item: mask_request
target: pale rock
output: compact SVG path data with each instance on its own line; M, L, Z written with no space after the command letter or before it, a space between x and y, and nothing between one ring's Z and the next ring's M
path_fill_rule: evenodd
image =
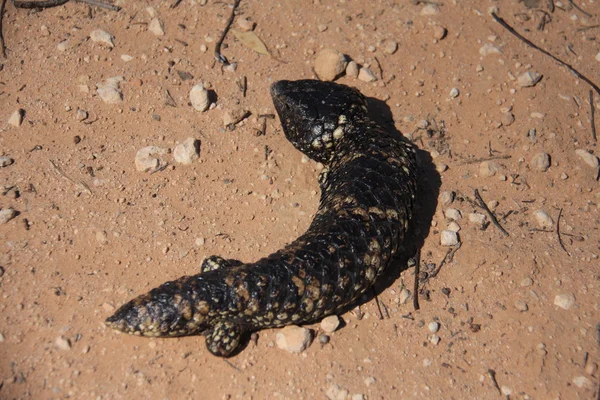
M204 88L203 84L199 83L199 84L194 85L190 91L189 96L192 107L197 111L203 112L207 110L210 106L209 95L208 91Z
M326 81L332 81L346 70L347 62L346 57L342 53L332 49L326 48L319 52L315 60L315 71L319 79Z
M372 385L376 382L376 378L371 376L369 376L364 379L365 386L366 385L368 387Z
M62 350L67 351L71 349L71 343L69 339L62 337L64 336L59 336L55 341L55 345L58 349Z
M534 212L534 217L538 225L543 229L551 229L554 223L553 219L543 210L538 210Z
M436 162L435 165L436 170L438 173L442 173L448 170L448 165L442 162Z
M588 165L593 168L598 168L598 167L600 163L598 157L591 153L583 149L576 149L576 154Z
M454 246L458 244L459 242L457 233L449 230L442 230L440 238L440 242L442 246Z
M310 345L312 338L311 330L298 326L290 325L279 330L276 335L276 345L281 349L293 353L301 353Z
M444 27L436 25L436 26L433 27L433 35L434 39L439 40L441 40L445 38L447 34L447 29Z
M600 62L600 52L598 52L595 57L596 60Z
M458 221L463 218L462 217L462 213L457 209L451 208L447 208L444 212L444 216L448 219L454 221Z
M133 61L133 57L127 54L122 54L120 57L122 61L127 62L131 61L132 59Z
M498 166L495 162L491 161L484 161L480 163L479 168L479 175L482 177L491 177L495 175L499 171L499 167Z
M156 36L162 36L165 34L163 24L159 19L155 17L150 22L148 26L148 30L151 32Z
M548 153L542 152L537 154L532 158L531 163L534 169L541 172L546 172L550 166L550 156Z
M99 29L95 29L90 33L90 37L92 41L98 43L103 44L111 48L115 47L114 46L114 37L109 33L103 30Z
M454 232L459 232L461 229L460 225L457 223L453 221L447 225L447 230Z
M575 302L575 296L571 293L568 293L564 294L560 294L556 295L554 301L554 305L555 305L565 310L569 310L573 305Z
M598 364L593 362L588 362L586 366L585 367L585 371L588 375L592 376L596 376L595 375L598 370Z
M77 121L83 121L87 119L88 117L89 116L87 111L83 110L78 108L76 112L76 117Z
M411 292L408 289L404 288L403 288L400 293L399 296L399 300L400 304L406 304L406 303L411 296Z
M455 193L452 191L443 191L439 196L439 200L442 206L448 206L453 203L455 197Z
M157 15L157 13L154 7L150 6L149 7L145 7L147 8L145 9L148 14L150 18L155 18Z
M528 306L526 302L522 300L515 300L514 305L517 310L521 312L525 312L528 311Z
M480 55L485 57L486 56L494 54L499 54L501 53L500 49L491 43L485 43L481 48L480 46L479 53Z
M24 116L25 112L23 109L18 109L12 113L8 120L8 124L15 127L20 127L23 121Z
M383 51L388 54L394 54L398 49L398 43L392 40L386 40L383 45Z
M360 80L366 82L373 82L377 80L377 79L373 73L369 68L361 67L359 71L358 78Z
M332 384L328 389L326 393L326 396L328 400L345 400L349 393L348 390L342 388L338 385L336 384Z
M523 287L531 287L529 286L533 285L533 279L529 277L526 277L520 282L520 286Z
M236 20L236 23L240 30L246 32L254 30L254 29L256 25L253 21L251 21L246 17L241 17Z
M60 42L56 45L58 51L64 52L68 49L70 48L70 40L68 39L65 40Z
M470 223L472 223L476 225L483 226L487 221L487 216L484 214L474 212L469 214L468 218Z
M11 158L7 156L0 156L0 167L4 167L12 165L14 162L15 161Z
M503 126L510 126L515 120L515 119L514 115L510 112L503 112L500 118L500 122L501 122Z
M357 63L353 61L349 61L346 68L346 75L348 76L356 79L358 77L359 73L359 68Z
M575 377L572 381L577 387L582 388L593 389L594 385L590 379L584 376L577 376L579 377Z
M18 214L18 212L9 206L8 208L0 209L0 224L4 224L8 223L11 219L15 218Z
M122 102L123 98L120 89L120 83L124 80L122 76L117 76L106 79L105 83L98 86L97 91L98 94L103 101L108 104L116 104Z
M432 334L434 335L431 335L430 339L429 339L432 344L436 345L440 342L441 338L436 334Z
M183 142L174 147L173 156L175 161L185 165L189 165L199 158L200 145L200 141L192 137L189 137Z
M420 14L422 16L431 16L436 15L440 13L440 10L438 6L434 4L427 4L426 6L421 9Z
M433 321L428 324L428 330L433 334L437 333L438 332L440 328L440 324L438 322L434 321Z
M237 124L243 120L244 116L247 116L248 111L242 108L236 108L232 110L226 110L223 114L223 125L226 127L231 127Z
M507 397L511 396L513 393L513 389L505 385L502 385L501 387L501 391L504 396Z
M365 398L363 394L354 394L351 396L351 400L365 400Z
M459 96L460 93L458 88L452 88L449 93L449 95L451 98L455 98Z
M338 316L336 315L332 315L327 317L322 320L320 325L322 330L326 333L332 333L336 331L340 324L340 320Z
M96 240L99 244L104 245L108 243L108 235L106 231L97 231L95 235L96 239Z
M518 85L522 87L530 87L534 86L542 79L542 75L539 73L531 71L527 71L519 76L517 80Z
M142 172L154 172L160 169L163 164L158 157L165 155L169 152L165 149L163 149L156 146L148 146L139 150L136 154L135 158L135 162L136 170Z

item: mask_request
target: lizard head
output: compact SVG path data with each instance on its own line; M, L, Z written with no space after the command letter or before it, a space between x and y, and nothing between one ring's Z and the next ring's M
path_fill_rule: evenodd
M327 163L335 151L336 144L341 141L355 120L364 116L367 110L365 98L358 90L347 86L335 83L315 80L300 80L298 81L278 81L271 85L271 94L286 137L301 151L316 161Z

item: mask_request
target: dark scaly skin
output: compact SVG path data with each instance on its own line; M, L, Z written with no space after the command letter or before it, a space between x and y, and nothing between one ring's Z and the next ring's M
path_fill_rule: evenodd
M321 196L318 212L306 233L282 249L254 263L244 264L213 256L204 260L199 275L185 276L156 288L124 305L106 321L107 325L119 331L137 335L160 337L204 334L209 351L218 356L229 356L237 347L243 334L249 331L316 321L327 315L336 313L359 298L385 270L402 242L412 215L416 189L416 174L413 145L395 138L368 118L365 98L356 90L336 83L303 80L299 81L279 81L272 85L271 93L286 136L298 149L327 166L320 176Z

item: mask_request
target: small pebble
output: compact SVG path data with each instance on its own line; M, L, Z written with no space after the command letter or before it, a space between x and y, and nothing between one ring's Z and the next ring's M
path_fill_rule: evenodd
M489 55L496 54L500 54L501 52L499 48L494 45L490 43L485 43L479 50L479 54L484 57Z
M366 377L364 380L365 385L368 387L375 383L376 382L376 378L369 376L370 377Z
M351 400L365 400L365 398L363 394L353 394L351 398Z
M312 340L312 335L310 330L305 328L292 325L290 325L279 330L276 335L276 344L281 349L293 353L301 353L309 346Z
M554 301L554 305L555 305L565 310L569 310L575 302L575 298L573 294L569 293L565 293L567 294L560 294L556 295Z
M358 78L360 80L366 82L373 82L377 80L377 79L373 73L369 68L361 67L359 71Z
M326 81L332 81L346 70L347 62L346 58L342 53L332 49L327 49L320 50L315 60L315 71L319 79Z
M112 48L114 47L114 37L109 33L105 31L100 29L96 29L91 32L90 35L91 40L94 42L100 43Z
M400 304L406 304L406 303L411 297L411 292L405 288L403 289L402 289L399 295L399 300Z
M440 324L438 322L434 321L433 321L428 324L428 328L430 332L435 334L436 333L438 332L440 328Z
M112 312L116 309L115 308L112 304L108 303L104 303L103 302L102 307L106 312Z
M445 27L439 26L438 27L437 25L433 27L433 35L434 39L439 40L441 40L445 38L447 34L447 30Z
M318 339L320 345L325 345L329 343L330 341L330 336L329 336L325 334L319 334Z
M83 121L87 119L88 117L88 112L84 110L78 109L77 108L76 115L76 119L79 121Z
M458 221L462 219L462 215L460 211L457 209L451 208L447 208L444 212L444 216L448 219L454 221Z
M440 238L440 242L442 246L454 246L458 244L459 242L457 233L449 230L442 230Z
M195 245L198 247L200 247L204 245L205 243L205 239L201 237L195 240Z
M436 170L438 173L442 173L448 170L448 165L444 163L440 162L436 162L438 163L435 163Z
M168 153L166 149L163 149L156 146L148 146L139 150L136 154L135 158L135 162L136 170L142 172L154 172L160 169L163 164L159 159L158 156L166 155Z
M197 111L204 112L209 108L210 104L208 91L204 88L203 84L199 83L192 87L189 94L190 101L193 108Z
M423 361L423 365L424 367L428 367L432 365L432 361L429 359L424 359Z
M71 343L69 339L65 338L62 335L55 340L55 346L61 350L70 350L71 348Z
M346 75L353 78L358 78L359 72L359 68L357 63L353 61L349 61L346 68Z
M595 375L598 370L598 364L597 364L593 362L588 362L586 366L585 367L585 371L588 375L592 376L596 376Z
M175 161L185 165L189 165L199 158L200 146L200 141L192 137L189 137L183 142L174 147L173 156Z
M102 244L102 245L108 243L108 236L106 232L104 231L97 231L95 235L97 243Z
M441 338L438 335L434 334L432 335L431 335L430 339L429 339L432 344L436 345L440 342Z
M122 61L127 62L132 61L133 59L133 57L127 54L122 54L120 57Z
M539 355L544 356L547 354L546 345L543 343L538 343L536 346L536 350Z
M598 52L595 57L596 60L600 62L600 52Z
M325 394L328 400L346 400L347 397L349 393L348 390L342 388L336 384L332 384L328 389Z
M420 15L425 16L431 16L436 15L440 13L440 10L438 6L434 4L428 4L420 10Z
M532 87L536 85L542 78L542 75L536 72L527 71L519 76L517 80L518 85L522 87Z
M9 207L9 208L0 209L0 224L5 224L7 223L18 215L19 213L15 210L13 208Z
M473 212L475 213L470 213L468 217L470 223L477 224L475 225L483 226L486 222L488 217L484 214Z
M533 168L538 171L542 172L546 172L550 166L550 156L548 153L542 152L537 154L532 158L531 163Z
M593 168L597 168L600 164L598 157L591 153L583 149L576 149L576 154L588 165Z
M327 317L322 320L320 325L322 330L327 333L331 333L335 332L338 327L339 327L340 323L339 317L336 315L332 315Z
M502 385L501 387L501 391L503 395L507 397L512 395L513 391L511 388L505 385Z
M532 278L528 277L526 278L525 278L520 282L520 286L523 287L528 287L532 285L533 283L533 282Z
M226 127L232 127L242 121L242 120L247 114L247 110L240 108L236 108L234 109L225 111L223 115L223 125Z
M120 90L120 83L124 80L122 76L115 76L117 77L108 78L105 83L101 85L97 88L97 92L100 97L105 103L109 104L113 104L120 103L123 99L122 94Z
M459 232L461 229L460 225L457 223L453 221L449 223L447 227L447 230L455 232Z
M317 27L317 30L320 32L324 32L328 29L327 25L323 24L319 24Z
M528 307L527 303L521 300L516 300L514 303L515 308L519 311L521 312L525 312L528 311Z
M25 112L23 109L18 109L12 113L8 120L8 124L9 124L15 127L20 127L23 121L24 116Z
M453 203L455 197L455 193L452 191L445 191L440 194L439 199L440 203L444 206L448 206Z
M500 121L503 126L510 126L515 120L515 119L514 115L510 112L505 112L501 114Z
M492 161L484 161L479 164L479 175L482 177L490 177L494 176L498 172L499 168L498 164Z
M246 32L254 30L254 29L256 25L253 21L251 21L246 17L241 17L237 19L236 18L236 23L240 30Z
M579 377L575 377L572 381L577 387L582 388L593 389L594 385L590 379L584 376L577 376Z
M388 54L393 54L397 51L398 47L398 46L397 42L390 40L386 40L383 45L383 51Z
M158 18L153 18L148 25L148 30L157 36L162 36L165 34L163 24Z
M452 88L449 93L449 95L451 98L455 98L459 96L459 92L460 93L458 88Z
M553 226L554 222L552 218L543 210L538 210L534 212L534 217L540 228L545 229L551 229Z
M14 159L11 158L6 156L0 156L0 167L4 167L12 165L14 163Z

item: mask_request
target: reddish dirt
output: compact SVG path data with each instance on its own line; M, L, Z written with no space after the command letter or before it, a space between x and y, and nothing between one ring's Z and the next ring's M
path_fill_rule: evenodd
M0 169L1 208L12 207L21 214L0 227L0 334L0 397L6 399L76 398L115 399L154 398L260 399L325 398L338 386L337 398L396 399L420 398L451 399L508 397L512 399L591 399L597 396L599 377L600 189L596 171L574 154L577 148L599 153L592 135L588 85L547 57L523 44L492 19L487 8L499 5L499 14L519 31L599 84L600 14L599 0L575 0L590 18L565 1L551 13L547 1L493 2L444 1L436 15L421 15L425 4L385 1L242 1L238 14L257 23L255 31L275 57L257 54L228 35L223 53L239 65L235 72L223 71L213 60L212 50L231 10L224 2L185 1L172 10L167 2L151 2L166 31L160 38L148 31L147 3L122 0L121 12L98 10L77 2L42 11L16 10L10 1L2 23L8 51L0 76L0 154L14 158L14 164ZM449 207L461 210L460 248L435 277L422 284L421 310L398 300L403 287L412 291L414 268L407 269L377 296L386 311L381 318L374 299L362 305L363 319L350 312L340 316L347 322L323 347L316 341L302 355L288 354L274 345L276 330L265 330L238 355L226 361L208 354L202 336L163 340L117 335L102 324L118 305L168 280L197 272L202 258L214 254L252 262L294 239L309 225L318 203L317 164L303 159L282 134L278 119L267 119L265 136L254 135L263 122L256 115L275 112L267 90L274 80L311 78L316 52L325 47L337 49L361 64L369 64L379 80L371 84L345 76L337 81L358 87L364 94L387 104L397 127L422 148L423 194L420 218L422 272L431 274L449 249L440 245L440 232L449 225L442 212ZM149 145L171 148L191 136L201 140L200 160L189 166L175 165L153 174L135 171L136 150ZM508 237L491 224L484 230L468 221L469 212L483 212L471 202L475 188L491 203ZM190 88L201 81L212 87L218 97L216 108L200 114L187 104ZM114 76L124 76L122 104L104 104L96 93L96 84ZM223 112L241 107L253 114L233 130L223 129ZM90 32L100 27L116 37L113 49L88 40ZM536 86L521 88L514 79L528 70L544 75ZM492 156L498 171L493 177L481 176L477 159ZM541 151L550 154L551 166L544 172L536 169L532 158ZM543 232L533 214L541 208L555 223ZM555 306L555 295L572 294L576 302L567 310ZM458 197L451 207L435 201L439 192L455 191ZM23 124L17 128L6 123L16 109L26 110ZM440 321L439 344L431 344L428 322ZM502 109L511 107L516 121L508 126L501 126ZM399 42L396 54L383 52L385 39ZM484 57L478 50L489 42L501 51ZM434 40L434 26L446 27L448 34L441 40ZM235 81L246 76L248 89L244 98ZM560 230L565 249L561 249L555 229L561 208ZM541 31L537 29L544 12L552 18ZM85 110L90 117L78 121L75 110ZM184 81L176 71L187 71L194 79ZM438 124L421 131L422 119ZM165 105L167 89L177 106ZM70 40L65 52L56 48L66 38ZM461 93L454 99L449 94L453 87Z

